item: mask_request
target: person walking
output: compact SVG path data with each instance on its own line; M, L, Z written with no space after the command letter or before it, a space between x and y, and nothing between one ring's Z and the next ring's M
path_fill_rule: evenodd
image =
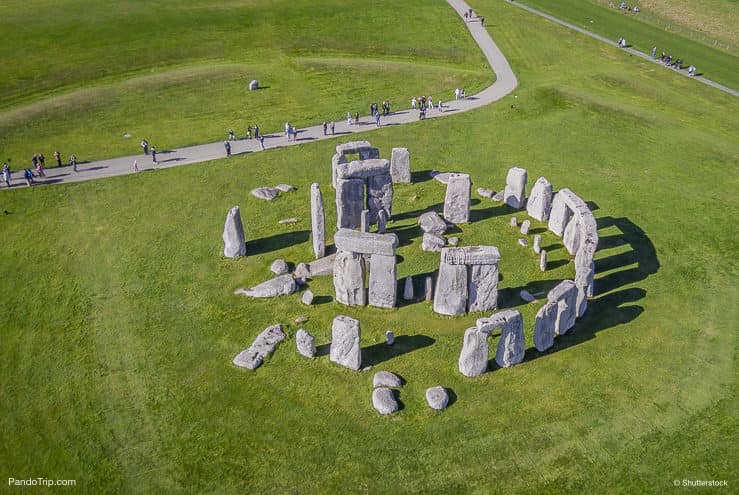
M137 159L134 159L133 166L133 172L135 173L139 172L138 164L137 163Z
M335 125L334 121L331 121L330 123L330 127L331 135L335 135Z
M656 56L657 48L655 45L652 49L651 53L652 59L656 59Z
M60 167L62 166L60 151L54 151L53 155L57 162L57 166Z
M325 136L327 135L328 125L324 120L323 125L323 135Z
M252 127L248 125L246 135L246 139L251 139L252 135Z
M28 187L32 186L34 182L33 180L34 176L32 170L27 168L24 172L24 177Z
M258 137L259 145L261 150L265 150L264 141L264 136L259 135L261 136Z
M2 174L3 180L6 184L6 185L9 189L11 186L11 173L9 165L7 163L3 163L2 170Z
M352 125L352 116L350 112L347 112L346 118L347 122L347 125L350 126Z
M74 172L78 172L77 167L77 159L75 154L72 154L70 157L70 164L72 167L72 169Z
M37 160L36 163L36 172L39 177L45 177L44 167L43 166L40 160ZM34 157L36 156L35 154Z
M416 109L417 107L417 101L415 96L414 96L411 101L411 107L412 109Z
M255 138L259 138L260 137L259 130L259 126L256 124L254 124L254 136Z
M228 131L228 140L232 140L230 141L236 140L235 134L232 128L229 128Z
M45 157L42 152L41 154L40 152L39 157L39 161L42 167L45 168Z
M379 127L381 126L380 119L380 114L378 111L375 116L375 118L376 126Z
M441 100L439 100L438 103L438 110L439 112L443 112L443 104Z
M147 140L146 139L142 139L142 140L140 143L141 146L145 155L148 155L149 151L149 144Z
M229 157L231 156L231 145L229 141L227 139L225 142L224 140L224 145L226 152L226 156Z
M152 163L157 164L156 153L156 149L153 145L151 148Z

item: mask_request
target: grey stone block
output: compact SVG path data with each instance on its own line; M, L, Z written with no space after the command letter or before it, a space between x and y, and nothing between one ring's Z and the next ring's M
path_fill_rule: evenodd
M397 297L397 270L396 259L394 255L389 256L378 254L373 254L370 259L369 280L369 304L376 307L391 308L396 305Z
M283 259L274 260L270 266L270 271L277 275L281 275L287 273L288 273L288 266L287 262Z
M260 187L254 189L250 192L253 196L259 199L270 201L274 200L279 194L279 190L273 187Z
M289 184L284 183L280 183L275 186L275 190L276 189L281 192L291 192L296 190L297 188L296 187Z
M540 176L535 183L531 191L530 196L527 202L527 211L528 215L540 221L548 221L552 206L553 187L546 178Z
M433 310L438 314L451 315L465 314L467 305L468 278L466 265L453 265L441 262L440 266L434 300Z
M517 310L507 310L493 316L503 320L501 327L501 336L498 343L495 360L498 365L504 368L512 366L523 361L525 349L525 342L523 330L523 320L520 314Z
M387 388L377 388L373 390L372 399L373 406L380 414L385 415L391 414L397 411L399 407L392 390Z
M398 246L398 239L396 235L392 233L388 234L380 234L360 232L348 229L340 229L334 236L334 241L335 245L338 250L350 251L365 254L380 254L390 256L394 256L396 247Z
M360 223L360 231L363 232L369 232L370 230L370 211L368 210L364 210L361 212Z
M491 198L495 195L495 191L492 190L487 188L477 188L477 193L480 197L488 199L493 199Z
M403 300L410 301L414 299L414 290L412 276L407 276L404 283Z
M337 179L336 190L337 228L345 228L354 229L360 227L361 221L361 213L364 208L364 195L365 185L363 179Z
M475 327L471 327L466 330L464 336L463 344L458 363L458 367L461 374L468 377L475 377L482 374L487 370L489 354L487 339L488 334L481 332Z
M367 180L367 192L366 205L369 212L369 219L372 224L377 223L379 211L384 210L389 219L392 215L392 207L394 192L392 180L389 174L384 174L371 177Z
M288 274L284 274L277 277L257 285L247 290L241 289L236 289L235 294L242 294L250 297L261 298L267 298L290 294L294 293L297 289L297 285L292 275Z
M384 387L392 388L396 388L401 387L402 383L399 377L393 373L386 371L379 371L374 375L373 380L373 388Z
M239 353L233 360L233 364L237 366L253 370L260 366L265 358L274 352L277 345L280 341L284 340L286 336L280 324L269 327L259 334L250 347Z
M528 235L531 223L529 220L524 220L521 225L520 229L520 233L524 235Z
M444 205L444 216L445 220L456 224L469 222L471 181L469 174L451 173L449 177Z
M390 165L390 171L393 183L411 183L410 158L408 148L393 148L392 151Z
M234 206L229 211L226 218L222 237L224 244L224 256L230 258L234 258L246 255L246 246L245 235L242 221L240 215L240 210L238 206Z
M540 256L539 263L540 271L545 272L547 269L547 251L543 249L540 252Z
M337 145L335 149L337 154L341 155L352 154L358 154L362 151L373 147L368 141L353 141Z
M457 265L465 264L468 265L497 265L500 259L500 255L496 246L467 246L466 247L448 248L444 248L441 255L441 259L442 263Z
M340 365L353 370L359 370L361 367L361 350L360 346L361 336L361 330L359 321L344 315L341 315L334 318L332 326L332 340L330 346L330 361L334 362Z
M301 302L306 305L311 305L314 299L314 295L311 290L306 290L303 294L301 298Z
M311 220L311 227L312 245L315 258L318 259L325 256L325 237L326 233L325 226L325 213L322 193L318 183L312 183L310 190Z
M424 298L425 296L425 301L432 301L433 299L433 279L430 275L425 278L425 291Z
M572 215L572 210L567 205L565 198L569 190L564 189L556 193L553 199L552 206L548 223L548 229L561 238L567 225Z
M299 353L303 356L310 358L314 358L316 354L316 349L315 340L313 336L303 328L297 330L295 337L296 343L296 347Z
M430 211L423 214L419 217L418 222L419 226L424 233L434 234L440 236L445 233L448 227L445 221L434 211Z
M428 233L424 233L422 239L421 249L426 252L441 252L445 245L446 241L443 237L433 234Z
M542 239L541 235L537 234L538 235L534 235L533 244L533 250L536 254L540 254L541 250L541 239Z
M570 280L564 280L550 291L547 296L548 301L558 305L558 310L555 325L555 332L559 335L564 335L574 326L577 313L576 308L578 291L574 282Z
M359 178L364 179L380 175L390 175L390 162L385 159L371 159L367 160L357 160L346 163L339 163L336 168L337 179Z
M557 303L548 301L537 313L535 321L534 334L534 344L538 351L543 352L553 345L558 307Z
M394 332L390 330L386 330L386 345L391 346L394 344L395 338Z
M497 264L486 264L484 265L472 265L469 270L468 307L468 312L487 311L497 309L499 272Z
M435 410L444 410L448 405L449 401L449 397L447 391L443 387L439 386L435 386L427 389L425 394L427 403L429 407Z
M366 305L366 291L364 287L364 275L363 258L361 254L348 251L338 251L334 260L333 279L337 302L350 306L362 306Z
M506 179L506 184L504 192L504 200L506 204L516 209L522 209L524 206L526 201L525 190L527 179L527 170L518 167L514 167L509 170Z

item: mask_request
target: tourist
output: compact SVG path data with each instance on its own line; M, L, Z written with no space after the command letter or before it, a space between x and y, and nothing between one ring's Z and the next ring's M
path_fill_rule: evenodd
M651 53L652 59L654 59L656 58L656 54L657 48L655 45L652 49Z
M411 100L411 107L412 109L416 109L417 103L417 101L415 97L414 96Z
M693 65L691 64L688 69L688 75L692 77L695 77L697 68Z
M460 91L460 99L464 100L465 98L465 90L463 87Z
M360 116L359 112L356 112L355 117L355 124L359 126Z
M35 165L36 172L39 177L45 177L45 174L43 165L40 160L37 159L36 162L36 167ZM35 159L36 155L34 155Z
M252 135L252 127L248 125L246 135L246 139L251 139Z
M439 100L438 103L438 110L439 112L443 112L443 105L441 100Z
M468 12L465 12L464 15L465 22L468 22L469 15Z
M322 125L323 129L323 135L325 136L327 135L328 125L325 121L324 121Z
M335 125L334 121L331 121L330 123L330 127L331 135L335 135Z
M480 25L483 26L484 26L484 19L485 19L484 17L480 17Z
M34 169L37 167L38 163L38 159L37 154L33 154L32 157L31 161Z
M381 119L380 114L378 111L375 116L375 118L376 126L379 127L381 126L380 119Z
M6 185L9 189L11 186L11 173L9 165L7 163L3 163L2 168L2 174L3 180L6 184Z
M72 166L72 170L75 172L77 172L77 159L75 154L72 154L70 157L70 165Z
M138 164L136 158L133 163L133 172L135 173L139 172Z
M226 152L226 156L229 157L231 156L231 145L229 141L227 139L225 142L224 140L224 145Z
M264 141L264 136L259 135L261 136L258 137L259 145L261 150L265 150Z
M45 155L44 157L43 153L40 153L38 158L39 160L40 165L41 163L42 168L45 168Z
M254 136L255 138L259 138L260 137L259 130L259 126L256 124L255 123L253 127L254 131Z
M285 134L289 141L290 135L290 131L291 127L289 122L286 122L284 126L285 130Z
M352 125L352 116L350 112L347 112L347 117L346 115L347 121L347 125L350 126Z
M24 177L28 186L31 187L34 182L33 178L35 178L31 169L26 169L24 172Z
M434 109L433 100L432 96L429 96L428 99L428 108L430 109Z
M236 139L235 136L234 132L232 128L229 128L228 131L228 140L232 140L232 141Z
M140 144L143 149L145 155L148 155L149 148L149 144L147 140L145 139L143 139L140 143Z
M157 163L156 154L156 149L153 145L151 148L151 151L152 161L155 165Z
M53 155L55 158L57 162L57 166L60 167L62 166L60 151L54 151Z
M460 89L458 88L456 88L454 93L455 95L455 100L459 100L460 98Z
M636 14L637 14L641 11L640 10L638 6L636 6L633 8L633 12Z

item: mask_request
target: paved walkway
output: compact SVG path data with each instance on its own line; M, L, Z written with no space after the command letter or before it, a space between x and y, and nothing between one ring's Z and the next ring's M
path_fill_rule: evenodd
M513 0L505 0L513 5L554 22L613 46L618 47L617 42L614 41L575 25L533 8L517 2ZM739 98L739 92L706 78L699 76L692 77L692 79ZM623 50L631 54L654 63L663 65L659 59L654 59L649 55L632 48L623 48ZM687 70L682 70L671 69L689 78Z
M151 157L142 154L80 164L76 173L69 166L45 168L46 178L35 178L36 184L52 184L90 180L133 173L133 162L137 159L139 171L166 168L225 158L223 141L171 150L159 150L157 154L158 164L153 164ZM427 111L426 118L436 118L468 111L487 105L504 97L514 90L518 82L508 62L478 19L474 18L466 25L496 76L496 82L478 93L461 100L454 100L453 87L449 91L450 101L443 101L443 113L435 109ZM349 135L377 129L374 119L369 116L361 117L359 125L347 125L346 121L336 122L336 135L323 136L322 124L298 129L297 142L289 142L283 133L265 134L264 146L267 150L325 139L335 139L339 141L352 140ZM419 121L418 110L408 110L396 111L381 118L381 127ZM254 138L231 141L232 155L241 155L260 152L258 141ZM461 18L470 7L463 0L446 0ZM26 187L22 170L13 172L13 187ZM47 163L51 165L54 159L47 159ZM135 138L136 147L140 138Z

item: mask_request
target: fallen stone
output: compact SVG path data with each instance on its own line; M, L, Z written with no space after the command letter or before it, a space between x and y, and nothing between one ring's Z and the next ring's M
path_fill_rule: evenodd
M250 297L261 298L267 298L290 294L294 293L297 289L297 285L293 277L289 274L284 274L277 277L257 285L247 290L241 289L236 289L235 294L242 294Z
M336 254L331 254L331 255L320 258L312 262L306 263L299 263L294 272L294 277L308 279L318 276L333 275L333 267Z
M485 188L477 188L477 194L481 197L488 199L490 199L496 194L493 190Z
M411 183L410 160L409 152L407 148L393 148L391 153L390 170L393 183Z
M373 390L372 399L373 407L381 414L386 415L391 414L397 411L399 407L392 390L387 388L377 388Z
M505 192L501 191L493 195L491 199L494 201L498 202L502 202L504 199L504 193Z
M306 290L303 294L301 298L301 302L306 305L311 305L314 299L314 295L311 290Z
M287 262L283 259L278 259L272 262L269 270L278 275L284 274L288 272L288 266Z
M373 380L373 388L384 387L397 388L402 386L401 380L398 376L393 373L386 371L379 371L374 375Z
M288 192L295 191L297 188L294 186L288 184L282 183L281 183L273 187L281 192Z
M386 345L391 346L394 344L395 338L394 332L390 330L386 330Z
M520 230L521 234L526 235L528 235L531 223L529 220L524 220L521 225Z
M240 215L240 211L238 206L234 206L229 211L227 215L222 236L224 243L224 256L230 258L234 258L246 255L246 250L245 235L242 221Z
M248 86L249 91L250 90L257 90L259 87L259 82L256 80L251 80Z
M540 254L541 250L541 235L538 234L534 236L533 243L533 250L536 254Z
M294 217L289 218L278 220L278 224L291 224L298 223L299 219Z
M440 236L445 233L448 227L446 223L436 212L430 211L421 215L418 220L418 225L424 233L434 234Z
M334 318L332 326L332 340L330 346L330 361L334 362L340 365L353 370L359 370L361 367L361 351L360 347L361 331L360 324L358 320L345 316L341 315Z
M536 298L528 291L524 289L522 290L521 290L519 294L521 299L526 302L528 303L532 303L536 301Z
M250 347L239 353L233 360L233 364L237 366L253 370L260 366L265 358L273 353L278 343L286 338L281 325L277 324L269 327L259 334Z
M487 369L489 353L487 340L488 334L478 331L477 327L471 327L466 330L464 335L463 346L458 363L459 370L464 376L471 377L475 377L484 373Z
M427 402L430 408L437 410L444 410L447 406L449 402L449 397L447 391L441 386L436 386L427 389L425 394Z
M403 299L407 301L410 301L414 299L414 290L413 285L412 276L407 276L405 280L404 286Z
M271 187L260 187L252 190L251 193L256 198L265 200L270 201L274 200L279 194L279 190L275 188Z
M421 249L426 252L440 252L444 247L447 241L442 237L438 235L428 233L424 233L422 240Z
M523 247L528 247L528 241L525 239L518 239L518 243Z
M316 349L315 340L313 336L308 332L302 328L297 330L295 337L297 350L302 355L309 358L314 358L316 354Z

